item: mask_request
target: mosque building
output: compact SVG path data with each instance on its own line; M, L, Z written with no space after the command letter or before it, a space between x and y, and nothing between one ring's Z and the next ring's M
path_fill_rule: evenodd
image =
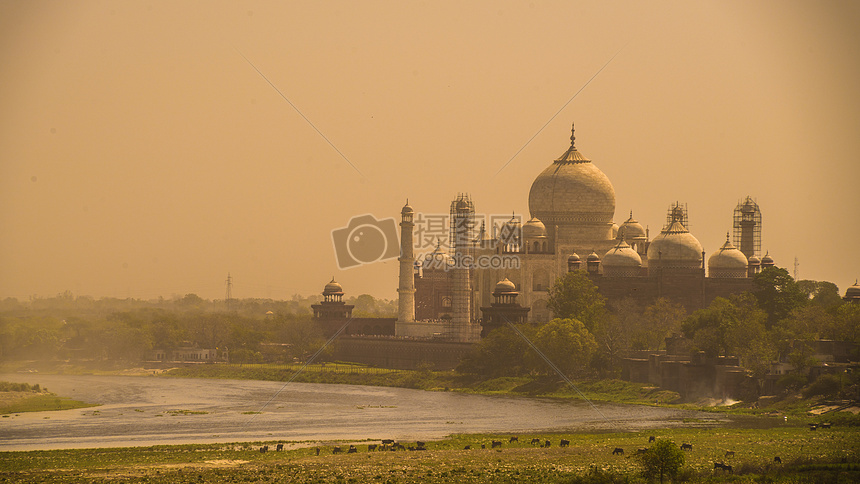
M414 260L413 237L415 209L407 203L401 211L401 248L399 286L399 311L394 334L409 337L441 337L449 341L476 342L501 320L545 322L553 317L547 307L548 291L554 282L568 271L583 270L609 301L630 298L646 307L662 296L681 304L690 312L705 307L715 298L752 290L752 275L775 262L768 254L760 259L761 212L749 196L735 208L733 244L729 237L709 258L696 237L688 230L687 207L679 203L670 205L665 226L654 238L631 214L620 226L615 223L615 191L608 177L576 147L573 132L567 150L536 177L529 192L530 219L523 224L515 217L499 226L477 225L474 204L467 194L459 194L450 207L450 249L439 247L419 260ZM462 260L496 262L483 265L460 264Z

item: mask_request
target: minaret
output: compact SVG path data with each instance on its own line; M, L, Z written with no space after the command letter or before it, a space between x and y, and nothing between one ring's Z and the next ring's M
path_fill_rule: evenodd
M413 270L414 272L413 232L414 225L413 220L414 212L407 199L406 205L401 209L401 247L399 260L398 315L397 322L412 323L415 319L415 308L414 297L415 291Z
M450 211L451 221L450 240L454 253L454 264L451 271L452 317L448 332L454 341L465 342L472 342L479 341L481 328L479 324L472 322L471 311L471 269L474 255L470 245L473 240L474 218L475 211L473 203L467 194L461 194L452 202Z

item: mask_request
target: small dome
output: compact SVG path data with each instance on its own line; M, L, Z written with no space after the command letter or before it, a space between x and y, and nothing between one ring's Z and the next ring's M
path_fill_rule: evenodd
M528 238L533 237L542 237L547 235L546 227L540 220L533 216L522 228L523 236Z
M450 264L450 256L441 248L441 244L437 242L437 247L431 252L425 255L423 263L423 267L426 269L446 269Z
M327 284L324 288L323 294L343 294L343 287L332 278L331 282Z
M754 266L761 265L761 259L757 256L754 255L750 256L748 260L748 264Z
M580 262L581 260L580 256L578 254L574 253L568 257L568 261L569 263L574 262Z
M407 199L406 203L402 209L401 212L402 215L410 214L415 213L413 209L409 204Z
M632 249L630 245L623 241L622 241L617 245L608 251L604 256L602 263L605 269L612 267L641 267L641 258L637 252Z
M700 268L702 261L702 247L698 240L676 219L661 232L650 244L647 251L647 258L649 262L649 267L655 266L682 268Z
M493 292L494 294L507 293L513 293L517 292L515 284L507 278L503 279L505 280L500 281L496 284Z
M726 241L723 246L710 256L708 260L708 269L710 278L743 278L747 277L748 269L748 262L744 254L731 243L729 239L729 235L727 232Z
M634 218L631 210L629 219L622 224L620 229L625 240L626 241L637 239L647 239L646 231L642 225L637 221Z
M587 262L598 262L600 261L600 257L595 253L597 252L592 251L592 253L587 256Z
M774 265L774 260L770 255L769 257L769 253L766 253L764 257L762 257L761 262L762 265Z
M855 284L847 288L846 293L844 299L847 300L860 300L860 285L855 279Z

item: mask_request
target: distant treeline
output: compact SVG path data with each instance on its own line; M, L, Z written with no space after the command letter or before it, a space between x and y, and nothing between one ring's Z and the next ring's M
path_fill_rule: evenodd
M205 300L194 294L188 294L180 298L147 300L107 298L96 299L67 292L52 298L35 298L25 301L10 298L0 301L0 360L52 360L59 359L140 361L153 349L168 351L187 346L215 349L232 362L288 361L302 358L322 346L324 340L316 325L311 322L312 312L310 306L320 300L319 296L304 297L296 296L289 300L255 299ZM396 302L361 294L345 301L355 306L354 316L390 317L396 313Z

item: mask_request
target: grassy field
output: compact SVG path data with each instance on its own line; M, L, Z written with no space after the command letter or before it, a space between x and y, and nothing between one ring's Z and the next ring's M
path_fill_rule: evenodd
M853 482L860 480L860 433L844 426L812 432L804 427L784 427L772 429L677 429L638 433L564 434L519 435L520 442L509 443L509 435L458 435L442 441L428 442L426 451L368 451L368 442L355 443L358 453L333 454L333 445L340 445L345 451L350 443L319 444L320 454L316 455L317 443L288 443L286 452L274 452L275 442L259 442L248 444L167 446L141 448L14 452L0 453L0 482L140 482L159 483L224 482L415 483L460 482L487 483L537 482L546 483L584 482L642 482L638 461L633 455L636 449L648 446L649 436L693 445L692 451L684 451L685 461L678 480L685 482ZM714 469L713 462L723 462L733 467L733 474ZM551 441L552 447L542 448L530 445L531 438ZM257 449L265 443L273 450L261 454ZM625 455L611 455L616 446L625 449ZM501 448L491 449L492 440L503 441ZM559 447L561 439L570 440L570 447ZM734 451L734 457L726 457L726 450ZM773 462L778 455L783 463Z

